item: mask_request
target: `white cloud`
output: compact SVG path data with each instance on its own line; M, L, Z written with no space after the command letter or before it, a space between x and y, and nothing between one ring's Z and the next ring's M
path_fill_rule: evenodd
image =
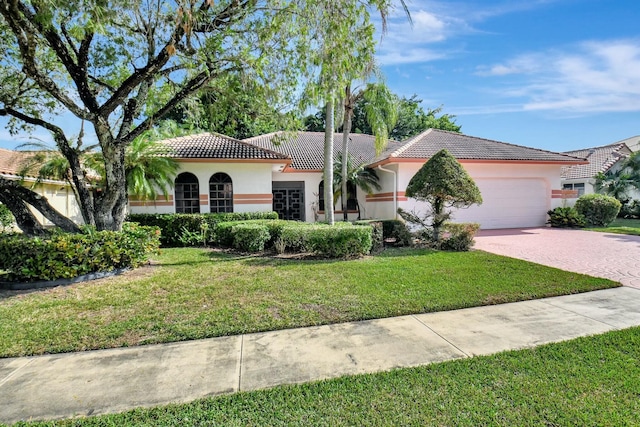
M489 77L515 77L509 88L501 91L503 96L523 98L522 109L527 110L552 110L573 113L640 111L640 45L637 40L615 40L586 42L566 49L523 55L503 63L481 68L476 74Z

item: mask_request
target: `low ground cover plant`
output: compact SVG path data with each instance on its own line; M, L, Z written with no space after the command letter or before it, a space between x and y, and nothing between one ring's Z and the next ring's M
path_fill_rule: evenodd
M577 228L586 226L586 218L573 207L557 207L547 212L550 219L546 222L553 227L566 228Z

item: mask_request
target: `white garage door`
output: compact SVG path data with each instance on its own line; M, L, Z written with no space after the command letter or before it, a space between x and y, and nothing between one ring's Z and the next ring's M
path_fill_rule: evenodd
M475 181L481 192L483 199L483 204L479 206L475 205L467 209L462 209L454 212L452 220L456 222L475 222L480 223L482 229L512 228L541 226L545 224L547 218L546 213L549 209L549 197L546 182L542 179L484 179L480 178Z

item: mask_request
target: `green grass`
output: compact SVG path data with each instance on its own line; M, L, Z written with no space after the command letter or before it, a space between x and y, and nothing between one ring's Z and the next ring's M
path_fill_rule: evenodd
M423 250L389 250L378 256L348 261L294 260L238 256L195 248L164 249L157 266L143 268L118 277L37 292L7 295L0 299L0 357L54 353L196 339L252 332L445 310L531 299L618 286L613 282L478 251L458 253Z
M636 235L640 235L640 219L623 219L619 218L606 227L599 227L587 228L587 230L612 233L619 234Z
M633 328L535 348L382 373L354 376L295 386L281 386L273 389L204 399L187 404L172 405L150 409L138 409L120 414L36 424L43 426L161 426L188 425L227 426L514 426L607 426L640 425L640 328ZM18 426L33 425L19 422Z

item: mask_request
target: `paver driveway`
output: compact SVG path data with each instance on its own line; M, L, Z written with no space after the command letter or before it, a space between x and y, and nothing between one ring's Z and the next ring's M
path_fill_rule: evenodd
M640 236L633 236L577 230L550 228L531 228L527 229L491 230L479 231L474 248L501 255L525 260L574 272L616 280L624 285L640 288Z

